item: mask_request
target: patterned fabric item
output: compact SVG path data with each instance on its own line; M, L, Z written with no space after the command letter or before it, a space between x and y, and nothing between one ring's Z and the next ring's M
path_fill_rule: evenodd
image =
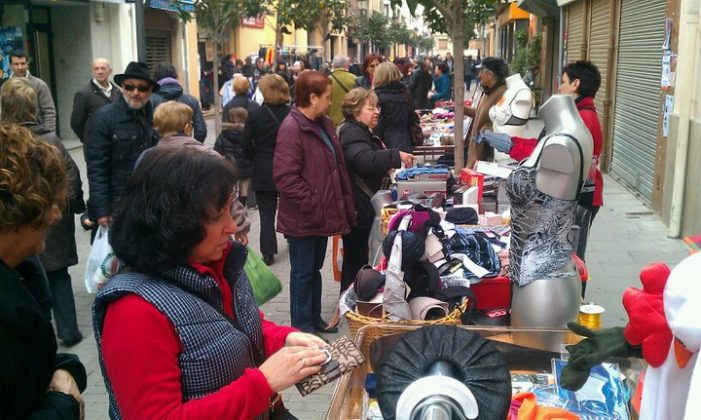
M512 235L510 245L510 276L513 282L523 287L538 279L550 278L571 275L571 273L557 272L570 261L573 248L568 239L577 205L577 200L570 201L553 198L539 191L535 186L536 168L520 166L507 179L506 188L511 204Z
M223 316L222 296L215 280L207 275L202 275L190 267L177 267L163 271L158 278L138 273L128 273L115 276L97 296L93 308L93 326L97 342L99 359L110 401L109 415L111 419L122 419L121 415L105 369L101 348L103 324L108 304L129 293L137 294L156 307L173 324L182 348L179 360L184 401L200 398L217 391L242 375L245 369L258 365L263 360L263 342L262 323L254 299L251 287L243 269L246 253L245 248L235 245L228 256L224 270L224 277L229 281L233 295L234 322Z
M341 376L364 363L365 360L362 354L351 340L344 336L321 350L328 350L332 358L323 366L321 371L304 379L296 385L301 395L305 396L340 377Z
M465 254L476 264L489 272L485 277L493 277L497 275L501 268L501 263L496 251L483 232L475 232L455 226L455 235L445 241L446 255L456 254ZM477 278L470 270L466 271L469 278Z

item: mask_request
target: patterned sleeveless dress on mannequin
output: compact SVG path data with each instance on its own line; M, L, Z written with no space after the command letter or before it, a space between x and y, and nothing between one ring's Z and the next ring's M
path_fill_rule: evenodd
M525 286L538 279L565 277L572 274L560 270L570 262L573 248L568 239L571 229L577 204L576 200L565 200L554 198L539 191L536 187L536 167L521 166L514 170L507 180L506 188L511 204L512 234L510 248L510 275L513 282L520 286Z

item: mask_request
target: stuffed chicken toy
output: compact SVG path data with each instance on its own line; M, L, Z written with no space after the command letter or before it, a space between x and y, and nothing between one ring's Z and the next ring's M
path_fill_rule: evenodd
M640 277L643 289L630 288L625 291L622 300L629 317L629 324L624 328L618 327L593 331L574 323L567 324L572 331L585 337L582 341L567 348L571 355L568 363L561 376L562 387L572 390L579 390L588 379L590 369L611 357L643 357L649 365L646 372L642 395L640 420L665 419L701 419L701 365L697 366L698 354L701 347L701 252L686 258L672 270L664 264L658 263L650 264L641 270Z

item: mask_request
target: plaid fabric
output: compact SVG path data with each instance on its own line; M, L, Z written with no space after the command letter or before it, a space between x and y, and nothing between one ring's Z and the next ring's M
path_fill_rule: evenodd
M214 279L206 275L202 275L190 267L177 267L163 271L157 278L137 273L126 273L115 276L97 296L93 308L93 326L97 342L99 359L110 401L109 416L113 419L122 419L105 369L101 348L101 334L107 307L112 302L129 293L135 293L153 305L170 320L174 326L182 347L182 352L179 356L184 401L200 398L217 391L242 375L244 369L257 365L263 358L263 340L261 319L255 303L251 287L243 269L246 253L246 248L234 245L226 261L224 273L232 288L234 300L234 323L224 317L221 294Z

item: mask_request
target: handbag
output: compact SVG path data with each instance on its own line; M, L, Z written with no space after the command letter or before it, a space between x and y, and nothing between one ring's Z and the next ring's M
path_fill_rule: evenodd
M351 340L344 336L335 341L328 346L321 349L327 353L328 361L322 365L321 371L302 380L296 386L302 396L306 396L343 375L348 372L364 363L365 359L357 347Z
M247 256L244 266L244 270L252 287L255 300L257 305L260 306L267 302L281 292L282 288L281 282L268 266L263 261L261 257L252 249L249 246Z

